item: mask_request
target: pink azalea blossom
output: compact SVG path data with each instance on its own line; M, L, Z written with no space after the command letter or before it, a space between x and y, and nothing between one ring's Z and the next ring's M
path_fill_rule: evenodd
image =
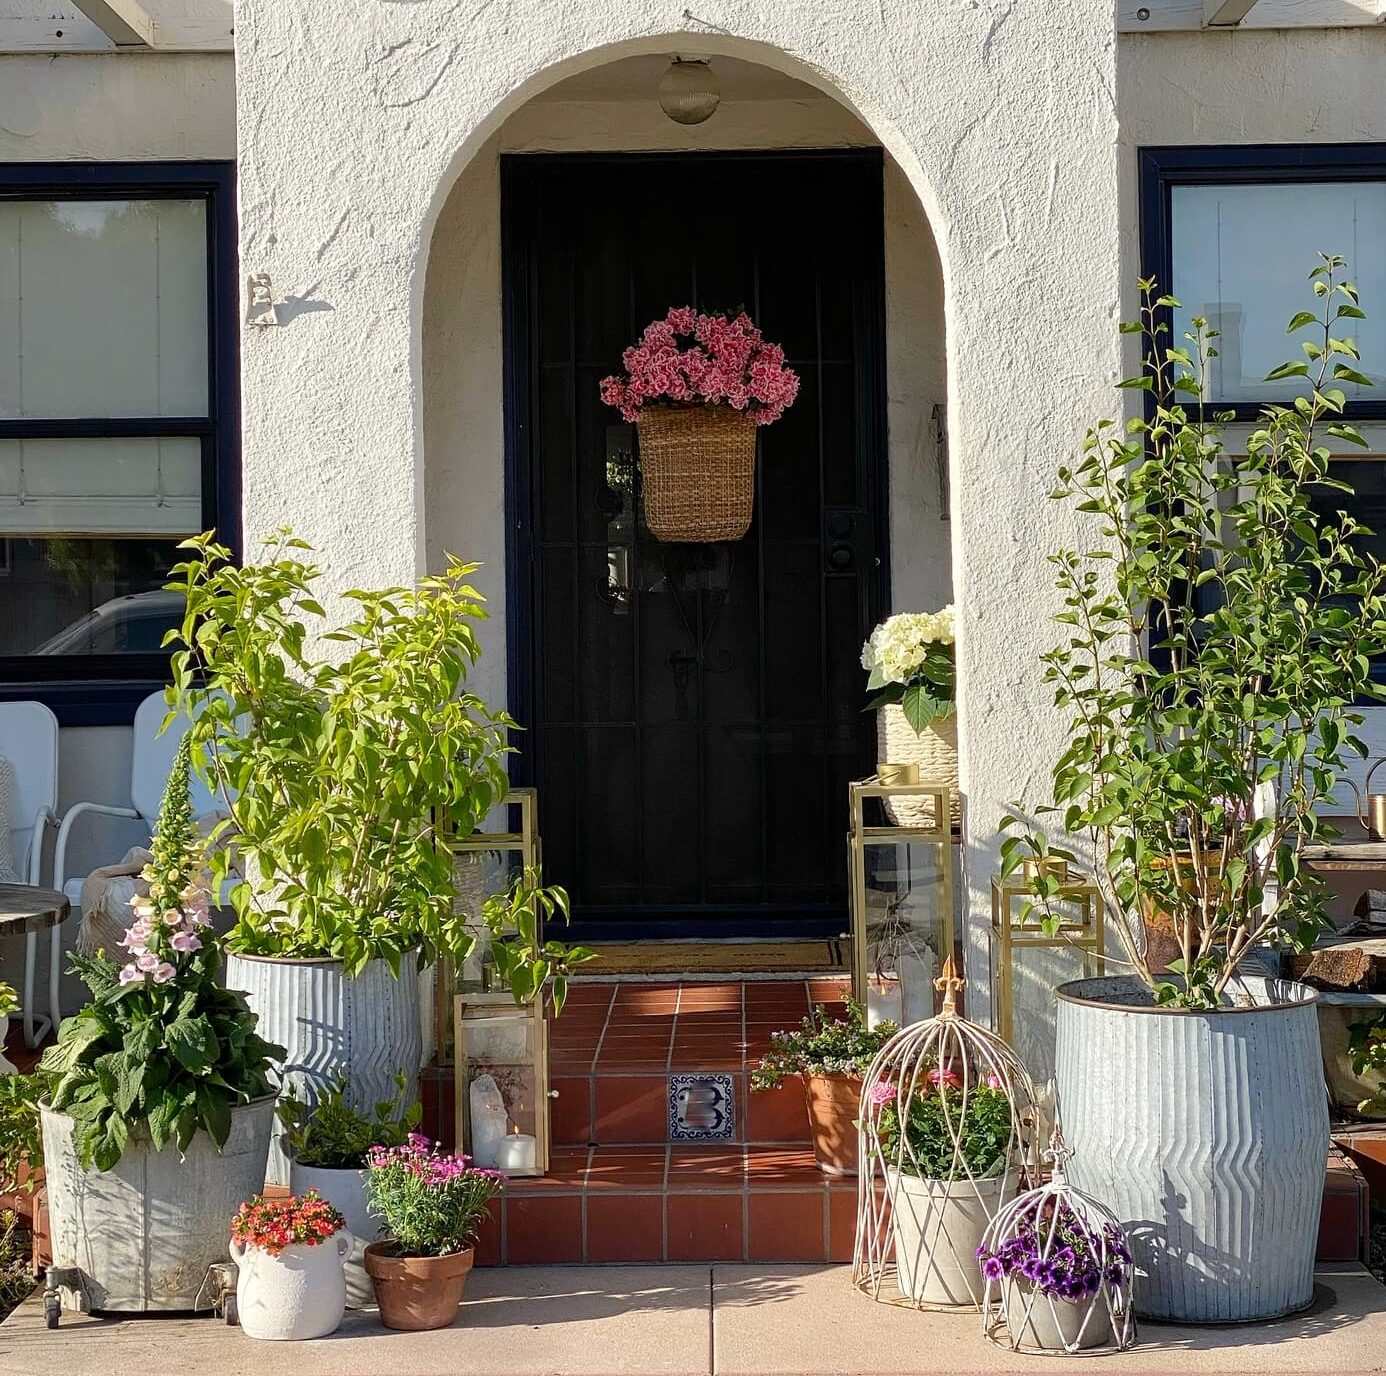
M896 1099L897 1095L896 1087L892 1084L887 1082L877 1082L871 1087L870 1098L872 1104L879 1107Z
M759 330L743 311L734 318L695 312L689 305L671 309L663 320L651 321L636 344L625 350L621 358L627 375L611 375L600 382L601 401L620 410L627 423L636 422L645 403L727 405L746 414L761 425L776 421L798 396L799 378L787 365L782 347L765 342Z
M119 983L123 986L143 978L143 974L134 963L129 963L122 967L119 973Z
M936 1086L946 1086L954 1088L963 1088L963 1079L958 1073L950 1069L940 1067L936 1067L928 1073L927 1079L930 1084Z

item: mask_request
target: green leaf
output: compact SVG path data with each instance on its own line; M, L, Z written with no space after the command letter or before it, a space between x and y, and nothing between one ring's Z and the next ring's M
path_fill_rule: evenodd
M219 1052L218 1043L206 1016L181 1017L170 1024L165 1033L165 1044L185 1069L194 1075L204 1075L216 1062Z

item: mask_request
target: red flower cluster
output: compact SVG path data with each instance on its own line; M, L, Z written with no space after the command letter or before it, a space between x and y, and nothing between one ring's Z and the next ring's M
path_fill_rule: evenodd
M752 417L759 425L776 421L798 396L799 376L786 366L783 347L765 342L759 330L744 312L732 317L696 313L692 307L679 307L645 328L639 343L623 352L626 376L612 375L601 381L601 398L606 404L619 408L626 422L637 421L644 404L727 405Z
M255 1246L275 1256L294 1243L317 1245L345 1226L344 1218L334 1206L322 1198L315 1189L301 1196L269 1199L259 1195L242 1204L231 1222L231 1238L248 1246Z

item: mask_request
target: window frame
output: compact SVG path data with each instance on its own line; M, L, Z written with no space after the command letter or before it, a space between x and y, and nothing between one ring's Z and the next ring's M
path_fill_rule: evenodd
M174 160L155 162L47 163L0 163L0 200L203 200L206 205L208 322L208 404L206 417L0 418L0 439L164 437L196 438L201 452L202 529L213 529L239 557L241 497L240 467L238 269L234 161L224 160ZM32 698L48 704L63 725L130 724L139 701L170 682L168 654L147 653L50 656L0 656L0 701Z
M1159 291L1179 295L1172 276L1173 188L1184 186L1283 184L1340 181L1386 181L1386 143L1151 146L1139 148L1139 213L1141 276L1155 279ZM1349 400L1343 414L1350 421L1386 420L1386 394L1378 398ZM1210 402L1208 407L1239 422L1255 421L1268 401ZM1171 331L1173 312L1164 308L1159 315ZM1288 405L1290 393L1277 401Z

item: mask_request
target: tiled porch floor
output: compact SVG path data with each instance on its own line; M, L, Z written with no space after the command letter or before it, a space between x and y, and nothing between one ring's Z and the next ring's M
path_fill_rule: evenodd
M550 1025L552 1164L546 1179L512 1181L478 1250L480 1263L759 1262L821 1262L850 1260L855 1204L854 1182L829 1180L814 1164L801 1085L796 1081L767 1092L751 1090L748 1078L774 1031L795 1025L816 1002L838 1015L847 986L841 979L678 984L619 981L575 984L563 1015ZM693 1072L721 1072L731 1077L735 1107L732 1140L701 1145L669 1141L668 1076Z

